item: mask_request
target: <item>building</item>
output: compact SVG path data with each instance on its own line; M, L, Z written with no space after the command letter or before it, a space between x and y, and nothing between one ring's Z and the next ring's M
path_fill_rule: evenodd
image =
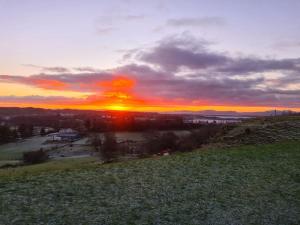
M68 129L60 129L59 132L49 134L48 137L52 137L51 138L50 140L55 141L74 141L80 139L80 136L78 132L70 128L66 128Z

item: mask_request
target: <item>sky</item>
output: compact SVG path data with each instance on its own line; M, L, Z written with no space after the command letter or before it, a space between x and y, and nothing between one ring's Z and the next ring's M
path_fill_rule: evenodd
M43 0L0 0L0 106L90 109L105 109L139 111L171 111L228 110L252 112L278 109L300 111L300 1L296 0L161 0L146 1L140 0Z

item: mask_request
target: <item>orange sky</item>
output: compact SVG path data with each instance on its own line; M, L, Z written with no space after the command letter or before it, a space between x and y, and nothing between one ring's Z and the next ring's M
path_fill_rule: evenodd
M9 107L36 107L56 109L69 108L75 109L112 110L142 111L147 112L154 111L158 112L177 111L196 111L207 110L230 111L250 112L261 111L274 110L274 107L260 106L243 106L210 104L209 102L192 102L182 99L166 99L154 97L143 97L133 92L133 89L137 83L134 79L124 76L117 76L109 80L105 80L96 82L95 85L102 90L97 93L87 93L72 91L68 90L68 84L56 80L38 79L33 81L31 85L27 85L15 83L10 83L0 84L0 95L13 95L21 97L38 95L47 97L45 101L25 101L17 102L4 101L0 102L0 106ZM71 99L59 99L46 101L48 96L61 96L68 97ZM295 111L300 111L300 108L288 108L278 107L275 109L280 110L289 109Z

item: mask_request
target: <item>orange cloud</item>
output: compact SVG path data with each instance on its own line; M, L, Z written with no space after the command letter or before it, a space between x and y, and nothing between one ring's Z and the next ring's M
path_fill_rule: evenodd
M135 86L136 82L134 79L124 76L117 76L112 79L113 80L105 81L100 81L95 84L98 86L107 89L116 90L120 90L124 91L132 89Z
M43 79L36 79L32 81L33 84L40 88L47 89L59 90L63 90L67 89L68 85L68 84L65 83L57 80Z
M105 108L115 110L126 110L130 109L133 105L137 106L141 104L145 104L143 100L136 97L132 90L136 84L136 80L132 78L127 77L123 75L124 76L116 76L110 80L102 81L97 82L96 85L104 89L104 91L98 96L93 96L88 99L92 105L100 105Z
M136 111L196 111L210 109L216 110L255 111L262 111L274 109L288 109L300 111L297 101L292 98L298 94L291 91L279 98L274 99L270 93L249 88L249 82L258 82L256 81L239 81L227 79L222 82L215 80L210 81L193 79L188 80L181 78L167 77L162 74L149 75L149 71L139 68L138 73L146 76L136 76L137 72L133 73L121 71L120 74L130 74L128 75L102 74L58 75L34 75L29 77L0 75L0 83L5 82L11 85L21 84L36 87L39 92L34 92L27 89L17 95L15 91L10 97L6 92L0 96L0 106L28 106L33 107L56 108L93 109L125 110ZM236 87L234 92L227 87ZM55 95L48 95L55 90ZM24 98L17 98L22 95Z

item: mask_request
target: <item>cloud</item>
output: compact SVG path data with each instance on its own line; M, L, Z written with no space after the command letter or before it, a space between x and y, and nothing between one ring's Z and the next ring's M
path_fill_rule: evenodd
M140 55L139 58L141 60L148 63L153 64L160 66L164 70L173 72L178 70L181 66L187 67L191 69L204 69L212 66L225 64L228 60L227 57L219 54L211 53L204 51L192 51L189 49L181 48L177 46L166 44L168 45L161 45L153 49L149 52L145 52Z
M91 67L77 67L73 68L75 71L84 72L98 73L102 71L101 70Z
M69 72L69 69L65 67L61 67L57 66L53 67L48 67L42 66L31 64L23 64L23 66L31 67L40 69L41 71L46 72L62 73L66 73Z
M42 74L27 76L0 75L0 83L19 83L49 90L66 91L66 90L91 94L86 99L55 99L43 100L49 103L57 104L61 101L71 105L107 107L112 104L125 106L134 109L141 107L149 107L154 110L158 107L164 107L172 109L176 107L187 108L193 106L251 106L300 108L300 81L299 58L289 58L283 59L252 57L234 57L228 54L209 50L209 43L189 37L180 38L176 37L162 40L156 45L146 50L135 51L136 63L129 64L107 70L100 70L89 67L74 68L75 72ZM7 101L18 101L10 96ZM39 98L35 100L29 97L34 102L38 102ZM273 72L278 76L272 76ZM2 97L3 102L6 97Z
M163 40L156 46L147 51L142 51L137 54L137 59L147 63L155 65L166 71L178 72L182 67L195 70L203 70L210 69L215 72L219 72L231 74L260 73L259 72L287 70L288 71L300 71L300 58L284 59L276 59L253 57L233 57L227 54L219 52L211 51L207 50L207 44L196 40L184 39L179 38L175 40Z
M195 27L214 26L222 26L226 24L224 19L220 17L198 17L196 18L189 18L171 19L167 20L166 25L166 26L173 27Z
M69 98L61 96L45 96L34 95L30 96L0 96L0 101L6 102L21 103L34 103L41 104L47 102L49 102L57 104L62 104L62 105L66 103L66 101L72 101L77 99L75 98Z
M96 30L98 34L108 34L113 32L119 29L115 27L97 27Z
M125 22L128 23L142 20L146 18L146 16L144 15L133 15L131 14L121 15L117 14L119 15L113 15L101 16L96 19L94 23L94 24L97 34L111 34L111 33L119 30L120 23L121 24Z
M279 49L277 48L284 50L294 48L300 48L300 41L298 40L284 40L286 41L280 41L275 43L270 47L274 48L276 48Z
M128 21L136 21L145 19L147 17L144 15L127 15L120 17Z

